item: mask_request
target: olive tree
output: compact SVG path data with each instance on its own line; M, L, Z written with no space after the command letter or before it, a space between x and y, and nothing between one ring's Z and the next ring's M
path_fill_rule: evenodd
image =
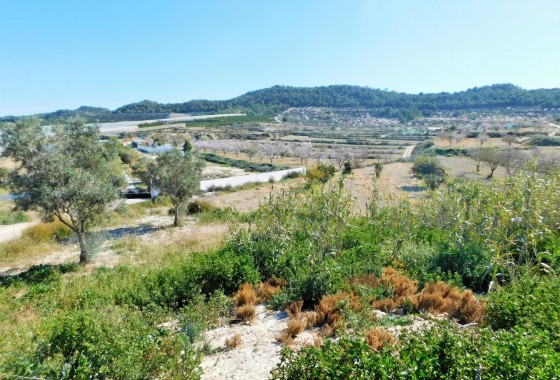
M181 210L189 199L200 191L200 179L203 166L203 163L194 156L173 149L158 156L155 162L150 163L150 167L147 171L153 175L152 181L153 187L163 194L169 196L172 204L174 217L174 226L180 226L180 221L179 217Z
M46 217L56 217L76 234L80 248L80 263L85 264L93 253L89 238L90 229L97 218L106 211L109 205L120 197L119 191L125 184L124 178L118 164L118 151L113 144L99 142L99 127L85 124L77 117L64 124L51 127L48 132L40 126L37 120L28 119L2 127L2 135L3 155L11 157L18 166L10 173L8 182L11 192L18 195L14 199L17 206L23 209L38 209L44 212Z

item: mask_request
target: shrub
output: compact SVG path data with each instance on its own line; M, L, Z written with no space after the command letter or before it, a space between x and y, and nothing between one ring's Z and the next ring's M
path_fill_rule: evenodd
M256 309L254 305L252 304L245 304L245 305L237 307L235 310L235 314L237 318L244 322L250 322L255 319L256 313Z
M322 163L318 163L315 167L307 169L306 176L308 182L314 182L316 181L322 183L326 183L333 177L336 172L335 166L331 165L326 165Z
M431 189L437 188L440 184L444 182L446 174L444 169L441 165L436 158L432 157L424 156L418 156L415 161L411 169L414 175L419 178L425 181L427 186Z
M201 199L197 199L197 200L188 203L186 208L187 214L191 215L194 214L210 212L213 208L213 206L207 201Z
M339 342L326 341L319 347L307 347L298 352L286 349L282 351L281 360L272 378L278 380L315 379L433 379L448 379L469 380L477 378L496 379L500 378L517 379L555 379L553 374L560 373L560 355L546 338L519 331L495 332L483 328L476 334L471 334L467 331L457 331L451 324L445 323L417 331L405 331L399 335L399 340L394 346L387 343L391 340L388 336L375 355L371 353L372 348L362 339L342 337ZM373 333L373 343L377 343L378 339L377 333Z
M393 334L385 330L376 328L372 328L366 332L366 340L368 345L375 351L380 351L384 346L389 345L393 345L395 341Z
M512 329L518 327L532 331L539 330L553 335L560 331L560 304L557 299L560 292L560 278L556 276L543 277L526 275L507 286L501 287L490 293L487 307L488 323L493 329ZM560 349L560 337L556 336L556 341Z
M8 225L12 224L28 222L32 219L25 213L21 211L11 212L2 212L4 211L0 212L0 225Z
M257 295L255 291L251 285L246 283L242 284L240 288L233 298L237 306L252 305L256 303L257 299Z
M229 338L226 338L225 343L226 348L228 349L232 349L238 347L241 343L242 339L241 338L241 334L238 333Z
M25 376L38 376L49 378L117 378L138 379L160 377L163 367L168 375L191 379L199 378L200 372L198 368L199 358L184 335L180 334L171 335L162 330L154 329L142 319L140 313L117 307L105 309L89 309L69 311L53 315L37 329L34 339L35 350L19 357L13 357L6 363L0 364L2 371L11 370L13 374Z

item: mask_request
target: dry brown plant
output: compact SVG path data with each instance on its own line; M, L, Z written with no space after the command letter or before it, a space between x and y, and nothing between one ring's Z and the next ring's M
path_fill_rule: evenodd
M470 289L462 293L459 289L441 281L434 283L428 283L421 292L416 295L413 301L417 309L427 311L434 314L442 313L446 313L448 317L457 319L461 323L466 323L475 322L484 323L485 317L485 303L477 299Z
M313 340L313 345L318 348L322 346L323 342L323 339L321 337L315 336Z
M241 285L239 290L235 294L233 298L237 306L254 305L257 301L257 296L255 291L250 284L245 283Z
M296 318L300 315L303 304L303 300L299 300L297 301L293 301L286 309L287 315L291 318Z
M356 311L360 310L360 305L355 295L351 293L339 293L329 296L323 296L316 307L317 319L316 325L319 326L326 324L330 324L335 328L342 319L342 314L340 308L340 304L347 301L351 307Z
M397 303L391 299L390 298L382 300L373 302L372 305L375 309L380 310L386 312L391 312L397 308Z
M225 343L227 349L232 349L238 347L241 343L241 334L237 333L230 338L226 338Z
M273 296L281 292L282 287L288 283L286 281L275 277L273 277L258 285L257 289L257 293L259 301L266 302L270 300Z
M404 299L412 296L417 292L418 288L418 284L414 281L396 271L395 269L388 267L383 269L383 275L382 273L381 283L386 286L391 286L394 291L394 300L398 303Z
M382 349L387 344L393 345L395 341L393 334L385 330L376 328L370 328L366 333L366 339L369 346L376 352Z
M235 314L237 318L244 322L250 322L255 319L256 313L256 309L254 305L252 304L245 304L245 305L237 307L235 310Z
M287 328L286 333L292 337L293 338L294 338L302 332L304 331L307 325L307 320L302 318L297 318L295 319L291 319L289 320Z
M307 322L307 326L308 328L315 327L317 324L318 319L317 312L313 311L307 311L303 313L302 314L302 318L304 318Z

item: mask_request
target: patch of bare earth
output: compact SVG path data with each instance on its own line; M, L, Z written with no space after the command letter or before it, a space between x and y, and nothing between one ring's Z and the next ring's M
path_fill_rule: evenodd
M203 380L231 379L248 380L266 379L270 377L270 373L279 362L282 346L276 339L287 327L289 319L285 312L273 311L266 310L265 305L257 305L257 314L255 320L250 324L230 324L206 332L204 338L209 345L219 352L203 357L201 365L204 371ZM312 345L315 336L315 332L304 331L294 339L293 348L300 348L306 345ZM230 349L225 349L225 340L236 335L240 334L240 343L237 347Z
M134 238L144 246L165 246L173 244L181 246L185 252L194 251L207 251L220 245L228 231L227 224L198 225L194 219L187 219L182 227L175 228L171 227L173 217L152 215L137 220L125 227L114 230L110 232L112 236L101 243L98 251L87 265L87 269L92 269L100 267L114 267L124 258L130 259L131 264L135 261L131 256L136 255L138 244L134 244ZM23 272L36 265L57 265L79 262L79 248L77 244L69 244L67 245L60 245L58 250L37 256L24 258L15 262L0 264L0 275L16 275ZM130 244L131 250L126 250L127 239L132 240ZM125 246L117 250L115 246Z
M231 207L240 212L246 212L256 210L261 203L265 202L268 197L272 194L277 194L286 191L300 183L300 180L289 180L291 181L276 183L267 183L261 184L254 188L245 190L240 190L232 192L218 192L209 194L204 198L213 206L222 208Z

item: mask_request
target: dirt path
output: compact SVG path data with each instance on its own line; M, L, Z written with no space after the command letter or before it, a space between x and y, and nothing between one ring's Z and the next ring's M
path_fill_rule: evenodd
M20 238L25 230L30 227L38 223L37 221L32 221L34 222L21 223L10 225L0 226L0 243L3 243Z
M416 145L411 145L406 148L403 154L402 159L409 159L411 156L414 149Z

